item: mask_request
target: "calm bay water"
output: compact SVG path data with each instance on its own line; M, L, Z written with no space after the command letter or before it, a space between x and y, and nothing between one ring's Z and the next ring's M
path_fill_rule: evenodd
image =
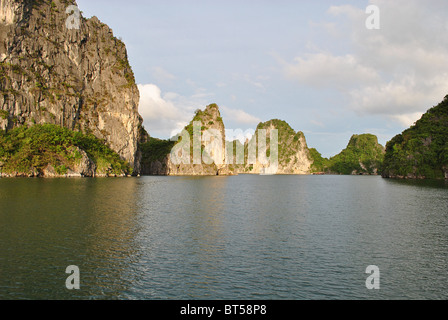
M231 177L155 177L104 179L0 179L0 299L448 299L448 186L446 182L384 180L380 177L322 176L241 176ZM81 289L70 291L65 288L66 268L71 264L80 268ZM380 290L367 290L365 269L371 264L380 268Z

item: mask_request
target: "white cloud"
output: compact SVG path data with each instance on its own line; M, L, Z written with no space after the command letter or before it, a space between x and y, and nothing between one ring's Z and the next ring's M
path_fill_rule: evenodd
M151 136L167 139L180 132L192 119L196 109L204 109L210 102L210 98L213 94L205 92L198 93L188 97L183 96L173 92L168 92L162 95L162 90L157 86L153 84L139 84L138 88L140 92L140 100L139 111L143 118L145 127ZM222 117L242 125L256 125L262 121L258 118L253 116L242 110L229 108L222 106L220 108Z
M422 113L442 100L448 92L448 38L446 34L446 12L448 12L448 2L441 0L424 1L414 0L399 0L395 1L375 0L369 2L378 6L381 12L381 30L368 30L365 26L365 21L368 16L363 8L358 8L351 5L331 6L327 12L330 18L346 18L337 20L338 34L345 34L345 40L349 40L348 53L337 54L326 52L309 53L296 58L293 62L284 66L285 75L301 83L312 87L337 89L348 101L347 106L359 114L381 115L407 126L417 120ZM335 22L325 21L320 24L324 31Z
M220 107L223 118L228 119L240 124L254 124L256 125L261 122L261 119L252 115L251 115L244 111L239 109L233 109L223 106L221 107Z
M153 84L138 85L140 93L140 98L139 111L143 118L145 127L149 132L153 136L164 138L168 138L176 133L181 131L184 126L188 124L192 116L191 108L184 105L179 106L173 102L181 97L177 94L173 93L168 93L163 96L160 88Z
M394 119L398 115L412 115L416 113L425 111L440 101L446 95L448 87L447 85L446 76L436 76L431 79L420 79L412 75L371 86L365 86L360 89L354 89L349 92L351 99L351 108L359 113L370 114L391 115Z
M261 82L268 79L268 77L264 76L258 76L254 78L254 77L248 74L244 74L234 73L233 76L234 80L237 81L243 81L259 89L264 90L265 90L265 85Z
M360 15L361 14L359 13L364 14L365 11L355 7L351 5L343 5L339 6L332 6L328 9L328 13L333 15L336 16L340 15L344 15L348 17L352 20L359 19Z
M225 130L226 140L229 141L233 141L238 140L243 144L251 139L255 133L255 130L253 129L241 130L243 129L227 129Z
M320 122L321 121L313 120L314 119L310 120L310 123L316 126L324 128L322 127L325 127L324 123Z
M152 136L163 138L169 138L180 132L192 119L196 109L203 109L210 103L210 98L214 94L199 90L200 92L188 97L183 96L176 93L170 92L163 94L161 89L157 86L153 84L139 84L138 88L140 92L140 100L139 111L143 118L145 127ZM249 125L258 124L262 120L239 109L234 109L222 106L220 108L223 119L244 125Z

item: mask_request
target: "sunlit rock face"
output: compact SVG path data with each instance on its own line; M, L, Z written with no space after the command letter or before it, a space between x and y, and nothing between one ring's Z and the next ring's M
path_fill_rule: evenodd
M125 160L138 171L139 165L137 150L142 120L138 112L139 94L128 59L126 48L123 42L114 37L112 30L96 18L86 19L80 16L78 20L78 29L67 21L76 17L73 10L66 10L70 6L76 5L75 1L64 0L43 1L19 0L1 0L0 5L0 94L0 129L9 130L17 126L52 123L85 133L91 133L104 141Z

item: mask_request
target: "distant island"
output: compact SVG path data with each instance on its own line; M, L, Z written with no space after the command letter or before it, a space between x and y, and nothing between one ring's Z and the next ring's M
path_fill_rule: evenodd
M252 138L243 143L238 140L230 141L225 141L225 127L219 111L219 107L215 104L211 104L203 110L197 110L196 114L190 123L185 128L191 142L193 138L193 123L198 122L202 123L201 134L210 129L218 130L223 140L219 148L220 159L211 165L204 162L197 164L174 164L171 160L171 152L180 142L169 140L163 140L152 138L139 146L142 153L142 173L148 175L224 175L247 174L261 174L271 163L262 163L259 158L249 161L249 149L252 144L256 151L255 155L258 156L258 131L265 130L267 139L266 148L266 157L270 158L271 150L269 139L271 130L278 129L278 167L275 174L342 174L359 175L363 174L374 175L380 174L384 155L384 147L379 144L376 136L370 134L354 135L351 139L346 149L331 159L323 158L317 150L308 148L304 132L297 132L285 121L274 119L258 125ZM208 142L203 142L201 148L202 153L206 149ZM243 150L242 158L238 159L237 149ZM189 156L193 156L192 148L188 150ZM222 164L217 166L216 162Z
M385 152L385 148L380 144L378 142L378 138L374 135L370 134L352 135L346 148L337 155L329 159L323 158L321 156L316 149L312 149L311 151L315 160L313 166L315 171L330 174L355 175L377 175L381 174Z
M386 178L427 178L448 179L448 96L437 106L429 110L414 126L392 139L385 148L378 143L377 137L371 134L353 135L345 150L330 159L324 158L316 149L308 147L304 133L293 129L286 121L275 119L260 123L251 139L244 141L227 141L225 134L225 127L218 105L210 104L204 110L198 109L184 132L169 140L152 138L142 125L143 120L138 111L139 93L124 43L115 37L111 29L96 18L86 19L81 17L79 29L69 29L66 25L66 7L77 3L73 0L27 1L11 0L3 3L0 25L0 177L100 177L140 175L228 175L269 173L272 165L264 159L276 154L275 174L314 174L381 175ZM195 141L194 123L202 123L197 133L216 132L217 136L195 144L186 145L186 140ZM267 142L264 156L252 159L251 154L259 155L261 133L266 133ZM184 161L198 153L202 156L199 161ZM278 145L269 144L276 129ZM182 161L173 160L173 155L181 157Z

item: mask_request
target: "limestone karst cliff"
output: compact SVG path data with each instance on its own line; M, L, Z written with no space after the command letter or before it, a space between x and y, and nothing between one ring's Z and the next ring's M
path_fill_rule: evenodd
M208 105L205 110L197 110L194 118L181 134L175 137L174 141L162 140L151 138L150 141L141 145L143 155L142 162L142 173L152 175L230 175L242 173L249 174L311 174L311 166L313 162L303 133L294 131L286 122L278 120L272 120L258 125L256 132L252 139L244 144L238 141L226 141L224 124L217 104ZM275 142L271 145L271 129L277 129L278 146ZM263 131L267 138L258 139L258 137ZM194 161L195 154L200 156L199 161ZM200 124L195 133L194 123ZM195 146L195 135L199 137ZM258 143L261 141L265 141L265 145ZM274 154L279 154L275 159Z
M239 167L240 172L256 174L310 174L313 161L310 155L305 136L302 131L297 132L291 128L289 124L282 120L274 119L258 125L256 129L255 134L250 141L245 144L246 154L246 159L244 168ZM259 135L263 133L262 129L264 132L261 141L267 140L265 146L260 144ZM250 151L252 145L257 147L256 153ZM278 147L275 143L271 145L271 139L277 139ZM277 135L271 135L272 130L277 130ZM256 156L250 159L251 154ZM256 161L252 160L256 157ZM274 157L275 152L277 155Z
M141 172L148 175L173 175L177 176L190 175L212 176L232 174L226 162L226 152L225 129L223 121L220 114L219 107L215 104L211 104L203 110L197 110L193 119L178 136L172 138L171 141L167 141L151 138L148 142L141 144L142 155Z
M125 44L115 37L111 29L95 17L88 19L79 16L79 29L70 19L76 18L75 11L67 8L77 4L70 0L0 0L0 130L8 130L22 126L32 126L36 124L53 124L94 136L103 141L137 172L139 171L138 144L139 136L143 131L141 127L142 120L138 112L139 94L128 59Z

